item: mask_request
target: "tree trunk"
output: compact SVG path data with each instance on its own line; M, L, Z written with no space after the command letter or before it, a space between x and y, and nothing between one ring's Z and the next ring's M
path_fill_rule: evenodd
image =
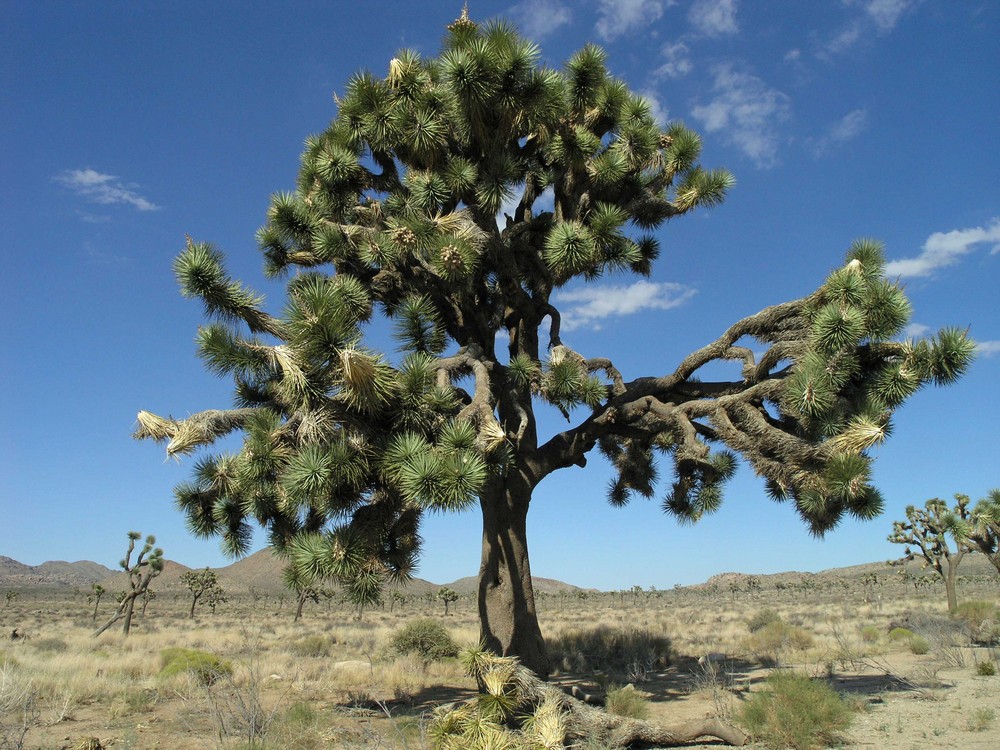
M528 555L526 535L526 518L531 497L532 484L512 468L507 476L491 478L483 489L480 499L483 518L483 539L478 596L482 640L486 649L503 656L516 655L522 664L544 680L550 674L550 664L537 619Z
M196 604L198 599L198 594L193 595L192 602L190 609L189 618L194 618Z
M306 595L304 593L299 595L297 603L297 606L293 622L297 622L301 619L304 603L306 599Z
M131 594L125 599L124 619L122 632L124 636L128 636L130 632L132 621L136 596Z

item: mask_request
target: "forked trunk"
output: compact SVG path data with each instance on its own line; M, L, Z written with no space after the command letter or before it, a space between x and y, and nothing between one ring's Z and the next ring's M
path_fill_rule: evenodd
M529 669L542 679L548 679L550 664L537 619L526 539L526 518L531 496L531 485L515 470L505 476L490 479L480 496L483 516L483 540L478 597L482 641L487 649L503 656L514 655Z

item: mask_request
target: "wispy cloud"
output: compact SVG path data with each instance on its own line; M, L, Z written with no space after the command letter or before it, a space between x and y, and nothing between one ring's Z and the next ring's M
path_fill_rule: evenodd
M695 0L688 13L688 19L697 32L711 37L735 35L739 29L736 19L737 7L737 0Z
M979 356L986 357L991 357L1000 354L1000 341L996 340L984 341L976 342L976 352Z
M598 19L595 28L599 36L606 41L610 41L628 32L653 23L663 15L665 0L598 0Z
M777 161L778 140L777 124L788 118L791 108L789 96L770 87L758 77L736 69L729 63L714 67L713 99L706 104L693 106L692 115L700 121L707 132L720 134L723 141L739 149L760 167L773 166Z
M541 39L549 35L572 20L572 14L570 6L560 0L526 0L511 7L510 13L517 23L519 28L528 38Z
M553 301L560 306L562 330L567 331L585 327L599 330L604 319L629 315L646 310L667 310L684 304L696 294L696 290L680 284L668 282L657 283L644 280L640 280L630 285L588 285L575 289L558 291L553 297Z
M860 8L861 13L852 19L827 42L820 54L824 56L828 54L839 54L845 52L861 41L866 41L878 36L883 36L892 32L904 14L915 5L915 0L844 0L844 5Z
M848 4L862 6L866 15L875 25L881 31L886 33L894 29L902 16L914 4L914 0L860 0L854 0Z
M911 323L904 328L903 333L906 338L919 338L924 336L931 331L930 327L926 325L918 323Z
M82 170L68 170L53 178L57 183L69 189L79 196L90 202L103 205L116 205L121 204L130 205L141 211L152 211L160 209L157 205L135 191L136 186L124 183L120 178L87 168Z
M809 146L816 157L820 156L826 153L833 147L851 140L868 128L868 114L866 109L857 109L850 112L827 128L826 132L819 138L809 141Z
M931 275L935 270L953 265L963 257L985 244L992 244L991 253L1000 252L1000 218L994 218L988 226L954 230L947 232L938 232L931 234L925 242L919 256L891 261L886 264L885 271L887 276L910 277L922 277Z
M654 71L654 76L675 79L683 77L690 73L694 67L690 55L690 50L684 42L667 43L661 50L666 61Z

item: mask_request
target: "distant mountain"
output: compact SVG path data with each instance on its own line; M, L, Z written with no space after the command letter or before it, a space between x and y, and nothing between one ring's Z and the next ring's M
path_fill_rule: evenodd
M7 557L0 556L0 586L15 587L32 587L36 586L59 587L89 586L114 575L114 571L92 561L67 562L63 561L49 561L37 566L29 566Z
M98 582L111 592L127 588L124 573L90 561L67 562L52 561L36 566L30 566L0 555L0 587L14 588L45 587L60 588L87 587ZM253 590L268 594L276 594L285 591L281 574L284 563L271 548L266 548L230 565L214 569L223 588L232 593L247 593ZM762 574L728 572L716 575L697 587L716 586L723 589L733 580L741 581L750 575L760 579L763 585L772 587L779 583L795 583L805 579L825 580L857 579L872 571L885 579L899 574L899 569L883 561L826 570L817 573L789 572ZM450 583L436 584L416 577L400 588L405 594L418 596L435 592L444 585L462 595L474 595L478 590L478 578L469 575ZM192 568L168 559L162 574L155 579L153 588L161 592L187 590L180 577ZM960 576L991 575L996 571L982 555L969 555L962 561ZM535 591L549 594L570 593L583 590L590 591L558 580L532 577ZM929 573L917 561L906 565L907 571L916 575Z

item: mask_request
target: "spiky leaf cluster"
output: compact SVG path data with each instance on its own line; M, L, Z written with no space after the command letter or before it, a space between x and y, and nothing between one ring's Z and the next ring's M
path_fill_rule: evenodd
M197 334L198 353L209 370L234 382L236 409L203 411L181 421L140 412L137 436L166 441L169 455L189 454L233 432L243 434L240 450L199 458L193 478L176 489L176 502L197 535L221 537L227 553L247 553L255 522L269 531L270 540L302 577L335 577L363 599L380 580L408 575L419 547L419 516L425 510L461 510L474 502L487 476L510 463L527 428L507 423L514 407L501 405L500 384L530 412L533 395L566 412L577 406L597 409L608 397L608 386L576 357L541 354L536 330L547 317L558 328L549 294L575 277L590 279L608 270L648 273L659 248L648 232L670 217L720 201L733 180L727 173L699 168L700 138L678 123L662 129L645 101L607 71L605 52L589 44L557 71L540 64L540 49L501 20L480 25L466 16L450 26L440 56L427 58L407 49L396 54L383 77L365 71L350 78L330 127L306 141L295 191L274 195L258 239L269 275L300 269L288 279L286 306L279 317L265 312L263 298L228 276L218 250L190 239L173 266L184 295L202 300L209 321ZM397 366L363 344L363 328L379 308L393 320L395 336L406 356ZM494 355L495 334L504 329L511 343L506 363ZM496 220L503 207L508 213L503 231ZM472 393L458 386L472 377Z

